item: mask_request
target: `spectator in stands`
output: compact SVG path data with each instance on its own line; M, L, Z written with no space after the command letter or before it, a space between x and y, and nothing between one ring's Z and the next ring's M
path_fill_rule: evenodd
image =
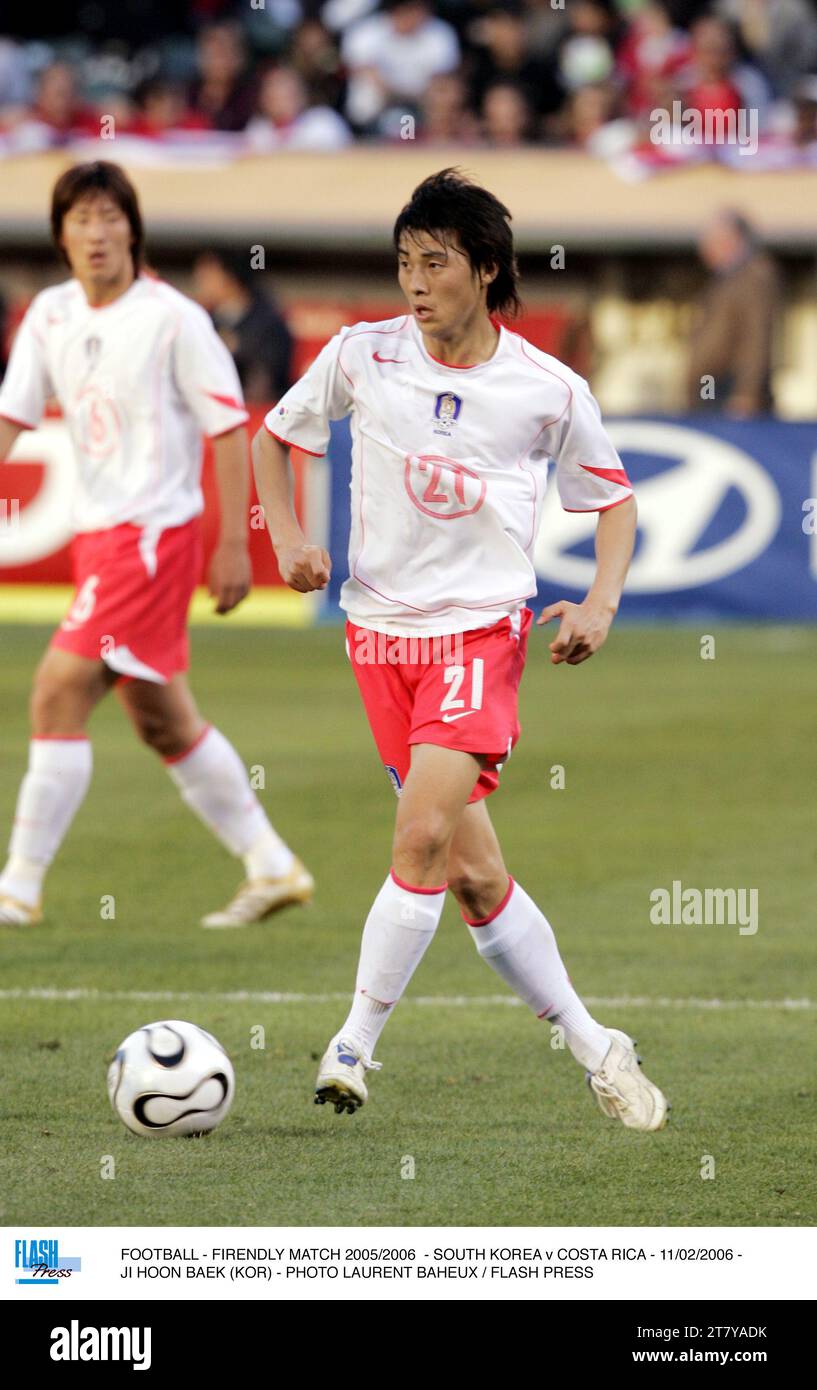
M600 152L595 148L598 135L617 116L618 90L612 81L586 84L570 95L559 127L562 138L572 145L594 154Z
M685 98L685 108L703 113L714 110L737 111L741 105L741 93L734 76L736 53L732 33L729 27L717 19L704 17L693 26L691 62Z
M431 79L422 98L418 134L419 139L427 143L441 143L473 144L479 138L479 124L475 115L468 107L466 83L458 72L436 75Z
M206 118L216 130L239 131L244 129L255 108L256 100L256 85L250 71L244 38L240 26L232 22L219 22L202 29L197 44L197 58L199 74L192 84L190 101L195 110Z
M694 410L715 409L741 419L772 411L771 366L773 332L780 305L780 285L777 267L771 257L758 245L752 227L740 213L724 210L705 227L699 242L699 254L712 276L700 303L690 345L688 385L690 407ZM702 389L702 377L714 379L714 397Z
M159 138L171 131L186 131L205 130L211 128L207 117L187 106L184 89L180 84L162 79L156 79L144 85L139 95L139 108L128 129L128 133L154 139Z
M632 18L618 47L616 57L618 74L626 85L626 110L635 117L646 115L655 107L664 104L668 79L674 79L691 63L692 47L688 33L673 26L670 5L662 0L652 0Z
M734 24L748 53L770 80L778 93L788 95L800 77L815 70L817 63L817 16L806 0L717 0L715 11L718 16Z
M511 82L497 82L487 88L484 95L481 112L483 139L489 146L510 147L523 145L533 137L533 113L524 91Z
M44 127L48 133L48 143L59 144L79 135L98 137L100 132L99 114L82 100L75 71L67 62L55 62L44 69L37 83L34 104L26 122Z
M286 59L287 63L300 74L307 87L310 105L328 106L340 112L344 107L346 92L346 79L336 44L328 29L317 19L307 19L292 32Z
M737 111L742 108L757 110L762 125L770 95L768 86L761 72L750 64L739 63L735 35L730 25L713 16L704 16L695 22L691 30L692 51L690 65L682 74L686 109L699 111L703 116L708 111Z
M817 145L817 76L802 78L793 94L794 120L791 138L793 146L799 150L807 150Z
M25 108L30 96L30 80L22 47L8 38L0 37L0 124L15 111Z
M569 26L558 46L558 77L564 91L571 92L588 83L605 81L612 75L614 67L613 45L615 34L615 25L608 6L596 0L573 0L566 10Z
M264 154L283 149L322 151L338 150L352 141L351 131L341 116L328 106L308 106L307 88L299 73L290 67L280 66L266 73L260 88L257 113L250 121L246 130L247 147L254 154Z
M252 268L246 251L240 253L213 249L200 254L193 265L193 284L195 297L210 314L217 330L233 355L247 402L272 404L283 395L291 383L292 337L283 316L259 284L263 272Z
M475 47L467 63L472 107L484 110L484 100L489 88L498 83L512 85L523 97L530 110L541 118L557 110L565 94L558 81L555 63L531 53L526 13L519 0L509 4L491 4L482 17L468 28L468 39Z
M460 48L455 30L448 23L433 16L428 0L384 0L383 12L371 16L352 26L343 37L341 55L350 73L345 112L352 126L363 132L376 132L380 118L391 105L418 107L428 83L435 74L456 70L460 60Z

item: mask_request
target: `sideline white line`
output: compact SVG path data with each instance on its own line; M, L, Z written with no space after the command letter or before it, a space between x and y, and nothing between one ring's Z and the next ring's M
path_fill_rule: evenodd
M198 1001L214 1003L241 1004L245 1003L314 1005L349 1001L349 992L317 994L252 991L220 992L192 991L108 991L84 988L64 989L32 988L28 989L0 989L0 1000L40 1000L52 1002L90 1001L111 1002L173 1002ZM584 996L584 1002L592 1007L707 1010L768 1010L779 1009L800 1011L817 1009L817 1001L806 998L760 999L728 999L693 997L682 998L637 996ZM481 1007L498 1006L523 1007L523 1001L512 995L462 996L409 996L401 1003L428 1007Z

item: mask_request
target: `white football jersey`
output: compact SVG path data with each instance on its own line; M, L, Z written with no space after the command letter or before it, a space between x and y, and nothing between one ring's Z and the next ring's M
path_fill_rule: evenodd
M330 422L351 414L352 447L350 577L342 587L340 602L355 624L397 635L439 635L489 625L520 608L537 588L532 558L550 459L556 460L556 483L565 510L598 512L627 499L632 490L623 465L602 425L599 409L584 379L502 325L494 356L475 366L450 367L431 357L412 314L386 321L345 327L326 344L306 373L265 417L266 428L278 439L320 456L327 452Z
M160 529L183 524L204 508L200 482L203 434L214 437L248 420L234 363L205 310L168 285L143 274L117 300L98 308L90 307L80 284L74 279L43 291L34 298L15 337L8 369L0 390L0 415L32 429L40 423L48 397L57 396L76 454L78 478L72 517L75 531L99 531L125 522Z

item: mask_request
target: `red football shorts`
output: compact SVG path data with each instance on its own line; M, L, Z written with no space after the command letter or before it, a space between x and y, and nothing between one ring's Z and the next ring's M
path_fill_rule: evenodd
M518 694L533 613L527 608L490 626L440 638L421 637L401 638L378 633L346 621L347 649L378 751L398 794L410 769L410 745L426 743L482 755L487 761L468 802L479 800L497 789L500 769L519 737Z
M191 597L202 568L202 546L198 516L180 526L157 532L125 523L106 530L78 534L73 541L74 574L77 592L68 613L53 637L51 645L90 659L100 659L123 676L165 683L175 674L186 670L189 663L187 616Z

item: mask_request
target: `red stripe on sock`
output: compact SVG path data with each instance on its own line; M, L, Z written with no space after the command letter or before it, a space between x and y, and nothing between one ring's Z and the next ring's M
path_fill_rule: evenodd
M394 882L399 888L412 893L423 895L435 895L446 891L448 886L447 882L439 887L422 887L410 885L403 881L397 876L392 868L390 871L391 877Z
M489 915L482 919L472 920L468 919L463 915L463 919L469 927L481 927L490 924L505 908L510 898L514 885L514 880L509 875L509 881L507 890L501 901Z
M88 741L88 734L51 734L49 735L32 735L31 741Z
M206 736L211 731L212 726L207 724L201 733L187 749L180 753L165 757L161 760L167 765L176 763L190 756L201 743Z
M547 1018L553 1008L553 1005L548 1005L542 1012L537 1014L537 1018L540 1019Z

